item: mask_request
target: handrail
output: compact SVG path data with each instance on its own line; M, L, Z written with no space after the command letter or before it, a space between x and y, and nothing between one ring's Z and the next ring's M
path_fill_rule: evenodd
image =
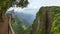
M11 20L12 22L11 17L13 16L8 16L8 18L9 24L8 22L9 26L9 32L10 30L12 34L15 34L13 29L11 25Z

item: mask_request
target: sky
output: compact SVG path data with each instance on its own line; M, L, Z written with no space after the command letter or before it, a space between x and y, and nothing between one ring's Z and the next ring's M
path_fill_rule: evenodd
M37 8L41 7L42 6L60 6L60 0L29 0L30 4L29 6L32 8L33 6Z
M20 7L16 8L18 7L14 7L16 13L17 12L21 12L31 14L36 15L36 14L40 8L40 7L45 6L60 6L60 0L28 0L29 2L28 6L22 9Z

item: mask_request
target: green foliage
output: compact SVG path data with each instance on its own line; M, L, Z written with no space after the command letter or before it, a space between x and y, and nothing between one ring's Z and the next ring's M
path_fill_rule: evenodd
M15 1L11 0L0 0L0 12L5 13L8 8L12 6L12 3Z
M57 6L50 6L50 7L48 6L47 7L41 7L39 11L37 14L36 18L33 24L35 24L33 27L39 24L35 24L35 23L38 23L38 22L36 22L37 21L37 18L40 18L40 25L38 31L36 32L36 34L45 34L48 33L48 34L60 34L60 7ZM46 23L46 10L48 15L47 17L48 17L48 23ZM48 26L46 30L46 24L48 24ZM49 23L49 24L48 23ZM34 33L34 32L33 32Z
M0 12L5 13L7 9L11 7L11 6L15 4L13 3L17 0L0 0ZM26 7L28 4L28 0L20 0L20 2L18 3L16 2L18 6L22 7Z
M53 33L56 34L60 34L60 11L57 11L55 14L55 16L52 23L53 23L52 26L51 31L55 32Z
M14 19L12 21L12 26L15 32L15 34L30 34L31 26L29 27L27 27L23 24L21 19L18 21Z
M22 7L22 8L27 6L29 4L28 0L20 0L20 1L17 5L17 6Z

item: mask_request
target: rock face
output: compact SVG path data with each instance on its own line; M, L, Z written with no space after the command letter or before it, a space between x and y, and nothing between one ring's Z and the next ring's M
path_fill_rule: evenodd
M59 31L60 33L60 7L54 6L48 6L50 7L46 6L48 7L41 7L39 11L36 15L36 19L35 19L33 24L32 25L32 29L31 34L60 34ZM58 24L58 25L57 26L57 24Z

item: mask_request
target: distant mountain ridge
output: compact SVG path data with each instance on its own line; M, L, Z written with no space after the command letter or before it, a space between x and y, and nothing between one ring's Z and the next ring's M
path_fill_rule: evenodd
M22 24L23 23L27 26L31 26L29 25L33 24L33 22L35 18L35 16L31 14L22 13L21 11L21 13L17 12L15 12L15 19L20 20L22 20Z

